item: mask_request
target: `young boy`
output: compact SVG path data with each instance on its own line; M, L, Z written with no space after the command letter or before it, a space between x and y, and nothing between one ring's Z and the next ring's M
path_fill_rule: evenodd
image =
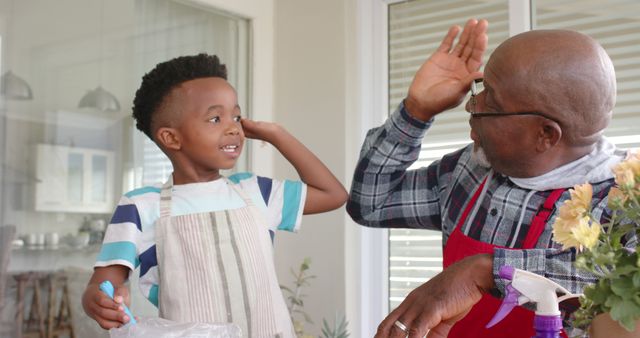
M170 159L174 170L165 184L130 191L122 197L106 232L93 275L83 295L83 308L104 329L117 327L131 320L124 313L122 304L129 296L124 284L132 270L140 266L140 289L146 297L158 307L161 317L181 322L232 322L240 326L244 337L294 337L290 317L276 278L270 232L277 229L295 231L299 227L301 215L329 211L342 206L347 198L346 190L319 159L278 124L242 119L235 90L226 80L226 67L214 56L200 55L180 57L159 64L145 76L134 100L133 114L138 128L151 138ZM245 137L266 141L274 145L296 169L302 182L278 181L245 173L224 177L218 171L234 167L243 147ZM110 280L116 289L114 302L97 288L103 280Z

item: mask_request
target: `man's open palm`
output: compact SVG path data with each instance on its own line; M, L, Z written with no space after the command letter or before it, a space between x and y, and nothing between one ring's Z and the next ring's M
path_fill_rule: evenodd
M420 68L416 74L410 87L405 105L411 114L420 119L426 120L443 111L454 107L460 104L468 91L471 81L482 76L480 70L484 53L487 47L488 38L486 32L488 24L486 20L479 20L471 19L466 24L454 48L453 42L461 29L457 26L451 27L437 50Z

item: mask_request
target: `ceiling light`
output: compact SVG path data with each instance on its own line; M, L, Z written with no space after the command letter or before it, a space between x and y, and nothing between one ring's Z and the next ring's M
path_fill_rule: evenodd
M33 99L32 91L30 87L26 81L20 77L13 74L10 70L1 76L0 88L2 96L8 99L19 100L29 100Z
M120 105L116 97L111 93L104 89L99 85L95 90L89 90L81 99L78 105L79 108L87 107L90 108L94 108L104 112L116 112L120 110Z

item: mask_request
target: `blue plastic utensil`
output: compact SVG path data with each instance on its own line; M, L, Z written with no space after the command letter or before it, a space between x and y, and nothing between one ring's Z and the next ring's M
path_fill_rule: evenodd
M105 280L99 285L99 289L109 296L109 297L113 299L114 297L114 288L111 282L107 280ZM123 303L122 305L127 316L129 316L130 320L127 324L136 324L136 321L134 317L127 306Z

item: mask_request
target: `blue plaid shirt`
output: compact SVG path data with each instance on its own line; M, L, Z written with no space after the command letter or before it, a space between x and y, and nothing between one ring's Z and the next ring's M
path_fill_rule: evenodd
M470 160L473 146L469 146L447 155L427 167L411 170L406 169L418 159L423 137L433 121L425 123L410 116L401 104L382 126L368 131L354 175L347 211L356 222L370 227L391 228L408 228L440 230L443 234L443 247L454 230L463 211L474 193L488 173L488 169L479 166ZM509 178L499 174L495 174L487 179L488 190L483 199L477 201L480 205L476 215L461 230L471 238L499 246L520 248L526 237L531 221L551 191L533 191L516 186ZM564 250L552 240L552 225L560 206L571 195L567 189L555 204L553 212L534 249L518 250L494 249L494 275L497 288L503 294L505 283L497 276L500 266L508 265L544 276L562 285L573 293L580 292L586 285L597 281L593 275L577 271L572 263L575 259L575 250ZM606 207L606 195L614 183L612 179L593 184L593 213L599 219L607 218ZM523 211L525 207L521 227L517 227ZM635 240L626 244L631 247L635 247Z

